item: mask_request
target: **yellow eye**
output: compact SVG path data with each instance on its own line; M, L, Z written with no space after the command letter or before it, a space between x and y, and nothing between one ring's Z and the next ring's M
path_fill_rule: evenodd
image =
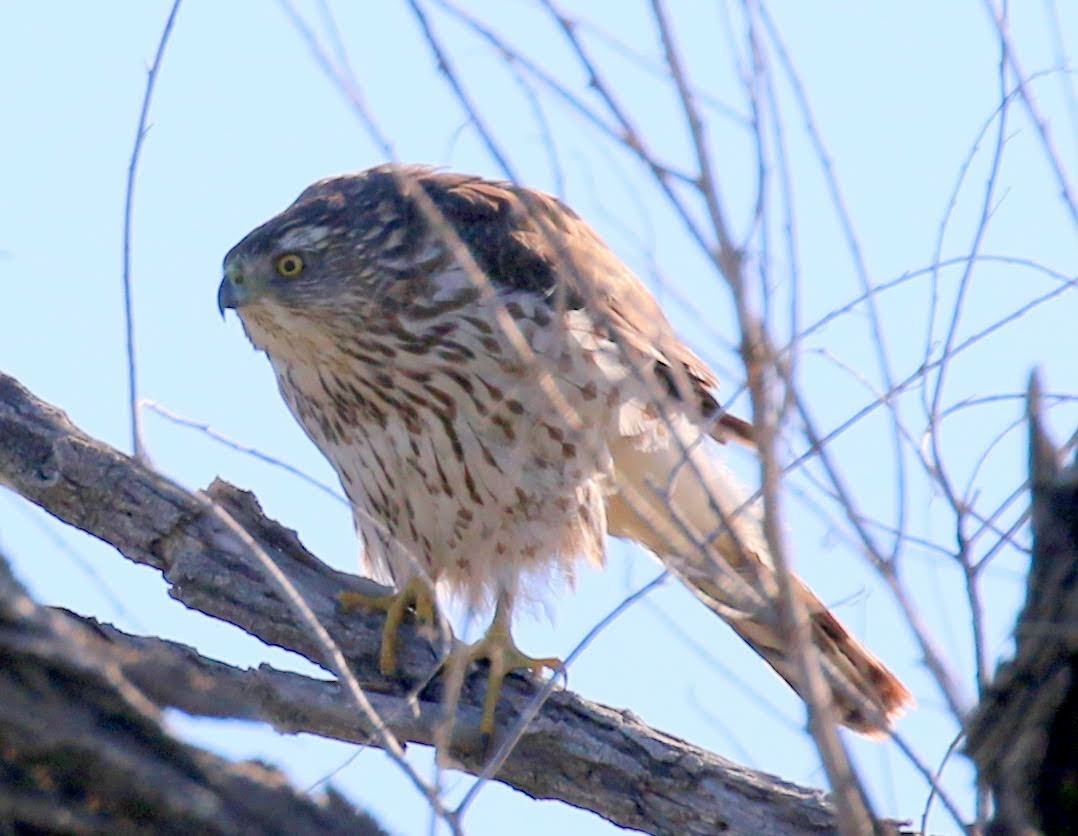
M286 278L293 278L299 275L304 269L304 263L302 259L298 254L292 253L287 253L278 257L275 262L275 269L280 276Z

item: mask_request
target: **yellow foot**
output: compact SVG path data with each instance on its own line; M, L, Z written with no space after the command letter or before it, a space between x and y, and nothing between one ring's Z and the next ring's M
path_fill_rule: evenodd
M515 645L506 623L508 619L504 617L500 606L493 624L482 639L472 645L460 645L452 651L445 664L447 673L445 701L444 705L447 723L450 727L455 716L464 679L471 663L481 660L488 660L490 667L480 726L480 733L488 737L493 733L496 707L505 677L510 671L528 669L538 677L544 668L556 673L562 668L562 661L554 657L536 658L526 655Z
M393 676L396 672L396 659L398 630L406 613L413 608L418 624L435 625L435 606L430 586L423 578L413 577L396 594L380 595L368 595L353 591L346 591L339 594L338 601L343 610L368 609L383 610L387 615L383 629L379 660L379 667L384 676Z

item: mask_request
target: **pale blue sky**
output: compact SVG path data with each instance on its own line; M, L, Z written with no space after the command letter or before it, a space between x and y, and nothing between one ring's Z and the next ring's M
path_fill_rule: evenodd
M181 10L157 89L139 177L133 250L141 394L327 480L331 472L281 404L266 360L251 350L233 317L223 324L214 305L222 255L248 230L282 208L315 178L380 163L382 157L276 3L190 1ZM0 368L65 410L85 431L128 449L120 261L123 189L145 78L169 4L157 2L87 4L57 0L0 7L0 159ZM974 139L998 105L998 44L980 2L775 3L772 12L804 81L875 284L931 265L939 227ZM802 706L767 668L689 595L669 584L605 631L571 670L572 688L588 698L631 710L651 724L742 762L815 787L826 781L802 726ZM729 299L638 167L553 100L543 98L565 174L565 196L657 290L675 322L736 390L735 333ZM0 497L0 540L35 597L133 629L177 639L232 663L293 665L284 654L171 602L159 577L6 494ZM404 5L388 2L332 4L364 96L399 158L500 175L439 76ZM799 572L912 687L921 704L899 727L934 769L955 731L892 602L846 537L798 497L805 493L838 521L835 510L801 473L790 480L788 531ZM193 489L219 476L257 492L267 510L334 567L355 571L357 550L348 512L299 480L147 414L146 443L158 468ZM1078 265L1078 241L1034 131L1018 107L1012 110L992 220L982 252L1027 259L1072 277ZM1050 392L1078 393L1073 290L960 356L949 369L944 406L972 397L1019 392L1036 364ZM858 280L789 90L779 85L796 200L804 325L858 295ZM529 106L488 49L437 14L433 17L524 183L549 190L559 187ZM803 381L820 425L831 429L873 398L856 377L880 381L860 309L812 335L804 344ZM584 572L577 593L557 596L553 619L523 620L518 636L529 652L565 655L598 619L657 570L641 551L618 545L604 574ZM282 738L257 726L176 718L176 733L232 757L262 757L306 787L344 763L355 748L308 738ZM928 548L908 547L900 568L927 623L970 696L974 692L965 598L953 562ZM671 2L687 64L699 88L739 113L745 110L717 3ZM470 833L550 833L609 834L615 829L592 815L490 785L465 820ZM333 777L336 786L398 834L426 833L428 815L413 789L378 751L367 751ZM895 481L889 426L880 411L831 448L866 515L894 521ZM690 151L674 99L662 82L592 39L597 54L655 150L683 162ZM959 341L1060 283L1030 267L992 263L974 270ZM537 5L518 0L466 4L583 96L582 76ZM915 372L923 359L932 286L921 276L878 299L896 380ZM755 174L750 138L735 119L710 110L708 125L723 193L739 236L747 230ZM928 791L894 746L850 742L883 814L918 820ZM961 486L996 434L1022 413L1017 401L960 412L943 426L944 449ZM1008 652L1007 632L1023 593L1021 555L1003 553L985 581L989 655ZM661 54L642 3L576 3L577 14L659 63ZM996 137L992 128L971 164L941 251L946 258L968 253ZM992 509L1022 482L1024 455L1020 430L997 446L975 480L978 508ZM1013 3L1012 33L1028 74L1057 64L1046 3ZM1078 166L1075 114L1058 71L1031 84L1072 177ZM910 465L909 531L949 549L955 540L946 505ZM945 334L959 271L941 272L935 340ZM969 810L968 769L956 758L944 774L949 791ZM1060 2L1061 41L1074 47L1078 6ZM1051 413L1057 436L1070 435L1078 418L1074 401ZM916 391L899 406L913 432L924 432ZM772 288L779 299L790 291L779 244ZM938 811L931 819L933 832L955 832Z

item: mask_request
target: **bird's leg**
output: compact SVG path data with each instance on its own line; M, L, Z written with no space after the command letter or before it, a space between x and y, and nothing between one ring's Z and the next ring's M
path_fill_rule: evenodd
M493 732L496 707L504 679L509 672L520 669L527 669L538 676L544 668L557 672L562 666L561 660L551 657L537 658L526 655L517 647L511 636L511 597L504 593L499 596L493 620L485 635L476 643L469 645L460 645L452 651L445 664L447 674L444 706L447 725L451 725L455 715L464 679L471 662L487 659L490 667L480 727L481 734L489 736Z
M410 608L414 610L417 622L424 625L433 625L436 620L434 599L429 582L418 576L412 576L397 593L385 595L369 595L353 591L346 591L339 594L338 601L343 610L372 609L385 611L387 615L383 629L379 660L379 667L384 676L393 676L396 672L396 659L398 632L404 617Z

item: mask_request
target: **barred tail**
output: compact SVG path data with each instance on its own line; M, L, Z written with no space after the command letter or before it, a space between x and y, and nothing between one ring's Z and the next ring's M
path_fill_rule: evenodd
M633 539L648 547L802 696L797 663L783 635L777 577L769 557L756 508L745 506L745 493L714 452L695 442L690 432L685 446L673 443L666 447L640 444L639 439L623 438L612 446L618 491L608 500L608 523L611 534ZM902 682L852 635L803 582L795 578L795 593L808 614L810 632L841 723L870 737L886 734L892 721L914 704L914 698Z

